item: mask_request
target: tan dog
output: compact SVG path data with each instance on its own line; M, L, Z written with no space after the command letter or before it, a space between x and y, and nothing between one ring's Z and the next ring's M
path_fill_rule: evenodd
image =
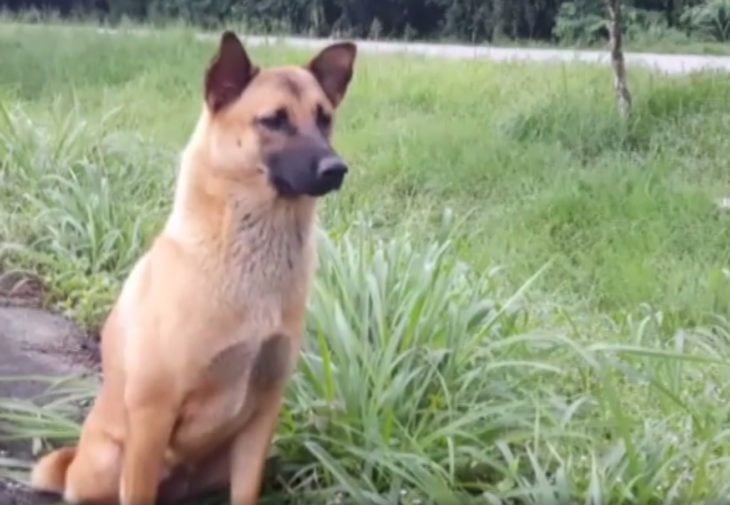
M305 67L291 66L260 70L251 63L237 36L226 31L205 79L205 105L195 131L183 154L173 209L163 232L131 271L102 331L103 386L83 428L78 447L56 450L39 461L32 473L32 484L38 490L62 494L70 503L152 505L159 499L172 501L230 484L232 505L252 505L258 501L264 464L278 418L285 384L298 357L305 326L305 310L315 258L314 227L316 198L339 188L348 169L329 144L333 112L343 99L352 74L357 47L347 42L326 47Z

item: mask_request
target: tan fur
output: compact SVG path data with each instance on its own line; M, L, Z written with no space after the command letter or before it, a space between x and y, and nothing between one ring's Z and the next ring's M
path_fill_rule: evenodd
M331 114L345 91L323 80L321 72L298 67L282 67L259 71L255 68L244 92L220 110L210 96L182 157L173 208L163 231L131 271L102 331L103 384L93 408L86 419L77 448L63 448L42 458L33 470L32 483L39 490L61 493L71 503L151 505L159 499L173 501L208 489L231 485L232 505L253 505L257 501L265 458L276 426L285 382L298 357L304 332L306 305L315 263L315 197L281 198L271 185L262 156L263 150L285 140L252 127L255 118L285 106L295 126L311 128L318 105Z

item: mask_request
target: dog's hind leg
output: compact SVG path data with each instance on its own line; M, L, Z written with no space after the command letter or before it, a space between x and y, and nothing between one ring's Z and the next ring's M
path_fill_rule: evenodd
M121 461L121 450L119 445L95 427L90 430L85 430L77 447L68 447L59 449L43 457L34 467L31 476L31 486L38 491L62 495L64 500L72 504L88 503L96 505L114 504L117 502Z
M191 468L177 468L172 471L171 475L160 484L159 503L163 505L170 505L182 503L199 498L210 493L227 489L230 484L231 452L229 446L226 445Z
M117 504L118 500L119 484L122 452L120 442L123 438L124 429L123 412L112 399L110 388L108 384L103 386L100 394L84 422L80 438L76 447L63 448L49 454L40 460L34 467L31 478L31 486L40 491L63 495L65 501L73 504L86 503L97 505Z
M31 485L35 490L46 493L63 494L65 486L67 471L75 456L76 452L76 447L65 447L54 451L41 458L33 468L31 476Z

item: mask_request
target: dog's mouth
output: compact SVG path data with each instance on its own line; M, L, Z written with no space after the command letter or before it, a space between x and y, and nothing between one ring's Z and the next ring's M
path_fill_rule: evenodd
M271 176L271 182L274 187L279 195L286 198L293 198L297 196L297 193L287 180L281 177L277 176Z
M271 175L271 183L279 195L285 198L294 198L302 196L321 197L340 189L344 181L344 174L338 175L332 175L318 178L306 177L287 177L280 174Z

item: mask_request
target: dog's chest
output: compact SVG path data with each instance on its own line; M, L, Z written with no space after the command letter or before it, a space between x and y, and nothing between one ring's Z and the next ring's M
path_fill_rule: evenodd
M236 216L228 250L226 282L237 303L246 307L248 311L259 312L280 309L289 304L304 303L314 260L314 248L311 242L311 230L290 216L272 215L257 215L251 212L244 212Z
M257 404L274 391L287 379L295 359L296 347L285 334L272 334L258 341L240 341L217 352L202 372L196 385L190 392L183 403L175 430L171 438L170 449L181 460L194 460L206 454L208 450L229 438L247 422L256 409Z

